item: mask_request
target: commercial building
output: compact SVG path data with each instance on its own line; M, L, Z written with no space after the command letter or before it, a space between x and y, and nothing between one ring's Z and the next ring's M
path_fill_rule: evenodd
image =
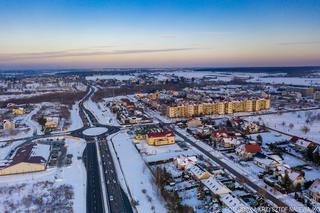
M13 158L0 161L0 176L6 175L26 173L32 172L36 172L45 170L46 168L47 159L49 158L50 151L50 147L49 145L37 144L31 143L18 148Z
M147 134L146 137L146 138L148 145L157 146L173 144L175 143L175 134L171 131L166 131L164 132L152 132Z

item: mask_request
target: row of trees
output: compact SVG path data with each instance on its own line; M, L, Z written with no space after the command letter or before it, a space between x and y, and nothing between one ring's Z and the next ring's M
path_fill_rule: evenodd
M167 203L168 211L170 213L194 213L194 211L192 207L185 205L181 204L181 199L176 191L171 192L164 188L169 183L173 181L173 179L171 175L166 169L161 167L157 167L155 173L156 183L160 190L160 193Z

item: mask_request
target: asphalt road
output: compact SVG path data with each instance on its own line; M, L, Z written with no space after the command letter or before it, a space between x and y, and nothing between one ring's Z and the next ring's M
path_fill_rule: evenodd
M133 212L129 201L126 195L121 188L117 175L115 167L111 153L109 149L109 145L106 139L108 135L118 132L120 130L119 127L104 125L100 124L96 118L90 110L86 109L83 105L83 101L87 100L94 92L94 91L91 87L90 90L86 96L80 104L81 113L80 114L84 124L84 129L90 127L105 127L109 130L105 133L96 137L92 137L84 136L88 141L97 139L102 165L104 182L106 190L107 202L108 206L104 208L108 208L108 212L115 213L129 213ZM95 210L99 208L100 205L103 205L101 191L102 188L101 185L98 163L97 158L97 152L96 147L94 143L88 143L88 152L86 152L89 160L88 181L87 196L87 212L99 212ZM95 190L95 198L99 198L97 200L93 199L92 192L88 192L91 190ZM82 134L82 132L77 132L74 134ZM90 166L93 168L90 171ZM94 180L89 180L91 178Z

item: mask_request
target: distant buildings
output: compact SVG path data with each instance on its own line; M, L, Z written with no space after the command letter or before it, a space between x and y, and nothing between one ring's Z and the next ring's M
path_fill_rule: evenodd
M184 117L189 117L206 115L219 114L219 115L230 114L240 112L252 112L264 110L269 109L271 102L269 98L259 98L261 99L229 101L209 103L201 103L197 104L191 103L187 103L179 105L172 105L167 107L167 116L171 118Z

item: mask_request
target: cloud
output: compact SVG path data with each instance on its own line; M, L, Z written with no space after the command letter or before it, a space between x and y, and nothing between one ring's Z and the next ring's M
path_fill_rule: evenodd
M111 55L134 54L151 53L172 52L183 51L194 50L198 48L189 48L191 47L183 48L177 48L155 49L143 49L121 50L105 50L101 47L103 49L97 48L80 49L72 50L55 51L41 52L18 53L10 54L0 54L0 60L3 61L11 61L31 59L39 59L52 58L71 57L92 56Z
M307 45L320 44L320 41L292 41L290 42L281 42L277 44L280 45L285 46L296 45Z
M160 35L160 37L165 38L177 38L186 36L190 35L207 36L216 36L230 34L230 32L218 31L200 31L198 32L190 32L180 33L166 34Z

